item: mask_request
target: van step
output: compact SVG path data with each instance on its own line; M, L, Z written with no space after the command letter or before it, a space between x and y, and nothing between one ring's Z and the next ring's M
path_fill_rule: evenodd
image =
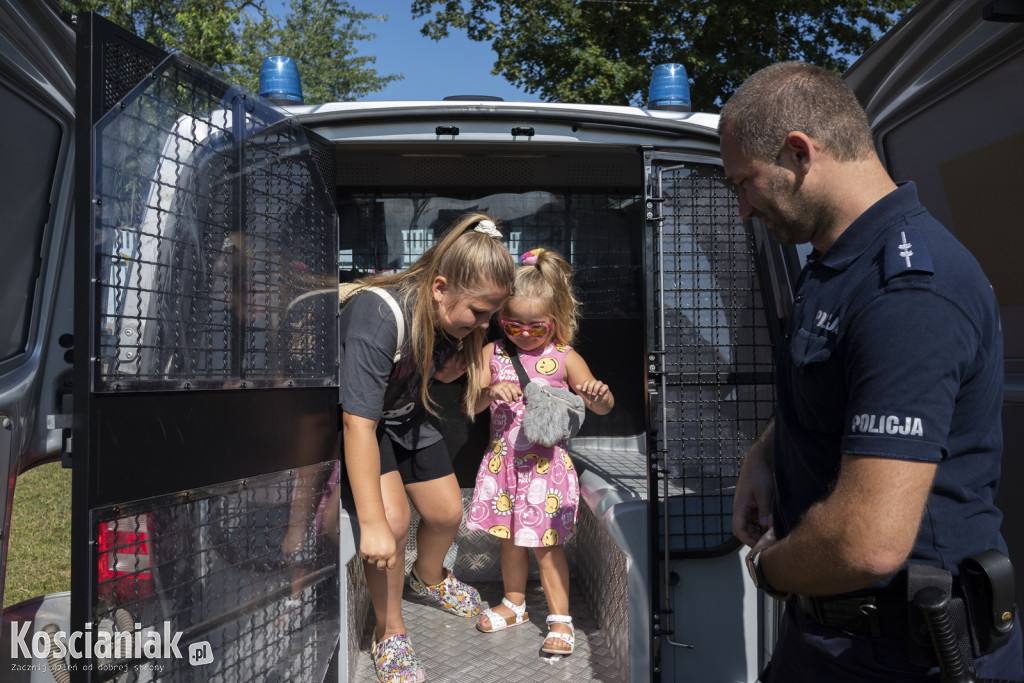
M527 605L530 616L530 624L491 634L480 633L475 627L477 620L452 616L424 602L406 586L403 598L403 616L410 638L431 682L467 683L471 682L532 683L539 680L564 681L617 680L621 676L604 644L592 613L575 584L571 585L570 602L576 637L575 654L565 657L551 657L540 652L546 630L547 604L539 581L530 581L527 591ZM361 640L358 660L352 663L352 683L372 683L377 681L370 653L373 618ZM500 582L475 583L487 607L500 603L504 589Z

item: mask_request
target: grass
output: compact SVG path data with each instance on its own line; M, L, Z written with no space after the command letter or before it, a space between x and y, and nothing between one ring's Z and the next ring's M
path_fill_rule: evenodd
M39 466L19 476L15 487L3 601L4 608L35 596L70 590L71 500L71 470L62 468L59 461Z

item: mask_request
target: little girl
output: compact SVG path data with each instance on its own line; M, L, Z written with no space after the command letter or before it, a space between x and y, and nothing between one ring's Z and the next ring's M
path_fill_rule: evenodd
M570 347L577 330L578 302L572 291L572 267L555 252L538 248L522 256L522 265L516 271L514 294L502 309L501 327L507 338L484 346L481 359L481 393L474 408L478 413L491 406L491 447L485 454L478 473L473 502L466 523L467 528L486 531L501 539L501 562L505 594L501 605L483 612L476 627L487 634L528 622L525 595L529 567L528 548L534 548L548 605L548 632L541 651L565 656L574 650L574 632L568 606L569 572L563 545L574 533L579 497L578 476L563 443L550 448L528 441L520 428L524 412L523 391L509 353L510 341L531 380L559 388L572 387L594 413L607 414L615 403L608 386L594 378L585 360Z

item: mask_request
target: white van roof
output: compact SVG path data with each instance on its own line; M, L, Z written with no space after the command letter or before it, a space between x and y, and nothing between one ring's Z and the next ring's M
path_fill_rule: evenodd
M339 102L314 105L285 106L285 110L307 124L315 126L328 122L358 122L370 120L380 123L403 120L510 120L528 123L544 120L577 121L585 125L621 126L625 129L645 130L649 133L717 138L718 115L700 112L660 111L624 106L501 101L484 99L476 100L459 99L455 100L425 101Z

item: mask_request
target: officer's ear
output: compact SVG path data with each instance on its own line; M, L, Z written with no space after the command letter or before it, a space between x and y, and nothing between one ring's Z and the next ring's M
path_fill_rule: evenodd
M812 165L822 152L820 145L811 137L800 131L791 131L786 135L777 159L777 163L797 175L802 177L808 174Z

